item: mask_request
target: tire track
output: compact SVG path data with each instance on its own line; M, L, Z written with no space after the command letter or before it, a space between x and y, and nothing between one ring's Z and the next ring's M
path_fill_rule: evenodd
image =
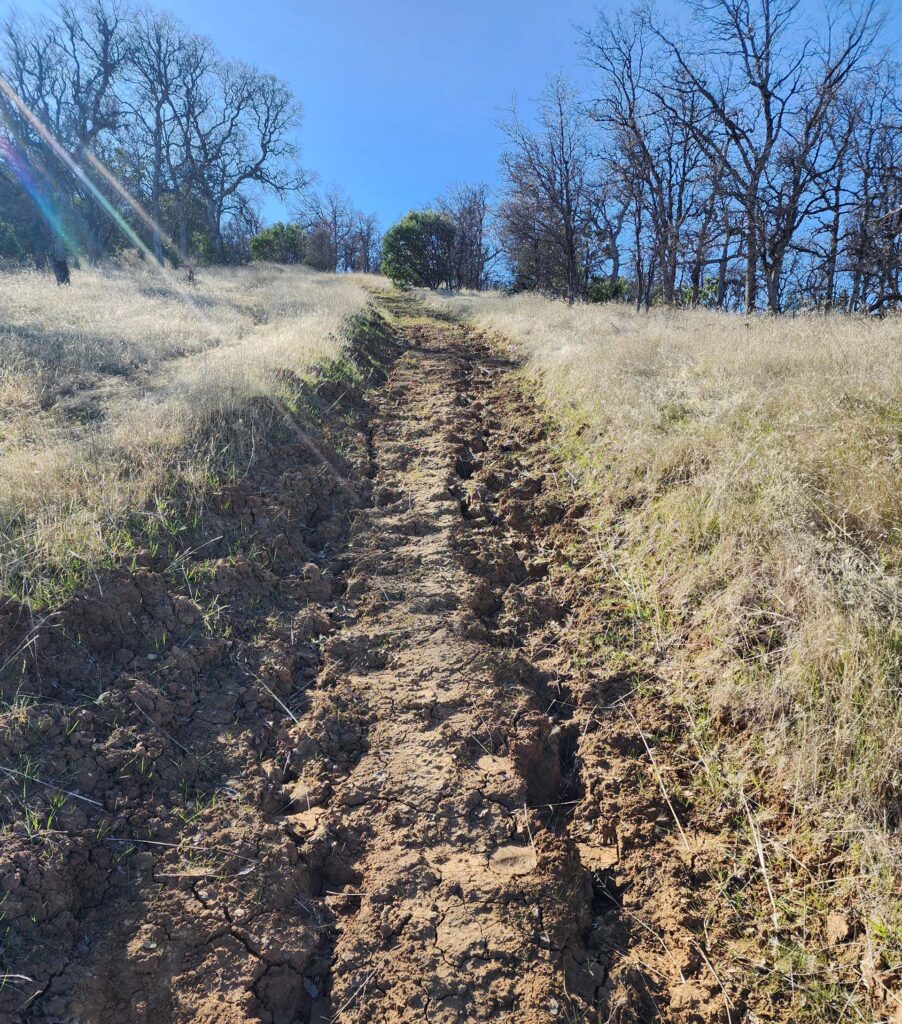
M298 737L305 755L289 825L301 841L302 854L318 877L331 925L326 941L332 970L312 1011L312 1021L542 1021L569 1018L591 1007L605 968L590 961L582 942L592 903L591 881L557 816L546 811L574 793L574 742L560 722L567 694L518 651L518 634L529 627L530 608L500 617L498 592L542 571L510 547L489 507L470 484L489 434L479 398L510 367L460 329L415 317L414 305L404 298L387 300L408 346L377 396L372 432L374 503L360 514L352 542L347 592L354 614L330 643L311 712ZM352 752L340 767L334 751Z

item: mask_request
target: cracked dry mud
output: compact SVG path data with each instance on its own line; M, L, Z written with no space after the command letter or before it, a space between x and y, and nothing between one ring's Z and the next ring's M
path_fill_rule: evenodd
M2 777L3 968L10 977L0 989L0 1019L33 1024L315 1024L324 1022L642 1020L720 1021L719 991L696 955L677 861L665 853L652 872L648 849L660 831L661 802L619 792L639 753L629 727L597 728L598 684L577 676L563 623L570 612L554 582L555 530L566 535L569 511L555 496L535 412L519 410L507 359L470 330L429 317L408 297L380 297L394 325L361 342L356 357L370 379L366 389L326 382L310 398L321 414L321 437L288 422L272 424L273 439L250 478L223 491L177 568L192 585L179 592L172 569L146 561L37 623L11 601L0 607L4 697L30 695L0 720L0 764L20 767ZM635 823L617 832L604 806ZM630 926L638 911L653 914L654 928ZM635 911L622 914L619 893L630 887Z

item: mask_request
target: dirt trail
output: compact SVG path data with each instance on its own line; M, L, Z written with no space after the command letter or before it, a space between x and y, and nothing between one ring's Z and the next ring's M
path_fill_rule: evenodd
M415 323L404 330L411 347L397 362L381 395L373 431L375 506L365 511L356 525L348 592L355 602L356 616L328 645L330 660L306 731L314 751L327 722L356 746L365 735L368 749L339 773L324 759L307 766L296 798L311 805L293 820L314 830L309 843L323 845L322 868L332 894L326 898L338 917L332 961L331 1004L322 1013L348 1020L549 1020L562 1013L570 992L582 991L593 975L580 939L591 902L591 887L571 844L549 827L541 806L565 799L568 743L552 712L562 691L508 645L494 642L488 623L502 591L529 578L530 567L499 530L489 504L469 501L468 488L486 445L486 411L480 397L508 367L481 347L439 327ZM348 710L338 724L335 704Z
M285 423L249 479L217 496L210 519L173 566L147 562L37 624L11 603L0 607L4 698L29 696L0 717L0 764L21 766L0 779L4 931L0 1018L36 1024L311 1024L365 1022L727 1021L717 983L699 957L686 882L659 793L635 769L643 754L632 724L614 713L624 681L581 668L571 642L575 618L559 563L579 512L562 501L535 411L511 383L513 364L468 329L428 314L409 297L379 297L387 321L355 354L370 387L325 381L311 397L320 431Z

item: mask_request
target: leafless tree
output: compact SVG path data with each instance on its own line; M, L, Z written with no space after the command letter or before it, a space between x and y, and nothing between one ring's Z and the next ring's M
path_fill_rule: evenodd
M318 269L335 271L346 254L357 225L357 213L351 200L338 185L334 183L322 191L310 190L303 195L298 214L298 219L303 228L308 231L314 243L311 252L311 258Z
M373 274L379 270L381 259L381 234L376 216L372 214L365 214L358 212L355 217L354 227L346 247L343 263L346 270Z
M178 52L177 88L171 96L172 118L167 130L164 150L176 213L179 253L182 260L187 260L189 255L189 216L196 187L202 176L203 162L195 126L204 122L214 107L214 91L207 86L217 59L209 40L189 33L183 39Z
M679 72L655 92L661 103L677 114L690 97L697 97L708 115L700 122L686 121L686 125L713 164L725 152L723 187L745 214L745 305L747 312L756 309L759 273L763 268L770 311L779 311L784 261L800 226L812 212L808 205L817 173L818 159L835 102L875 45L882 23L875 0L864 0L851 10L843 26L831 20L822 39L800 33L798 0L686 0L692 14L693 40L678 36L646 13L646 23L667 49Z
M455 232L452 259L454 270L454 287L478 290L486 285L489 268L498 255L498 248L491 241L489 200L490 190L487 184L479 183L474 185L458 184L447 189L435 202L435 209L449 219L455 226Z
M191 33L175 19L145 8L133 14L121 0L60 0L44 19L9 18L2 28L2 74L9 84L0 101L14 144L53 215L43 211L48 224L94 260L108 248L126 219L141 233L149 228L101 167L110 163L137 197L149 205L152 221L151 240L156 260L164 259L162 222L175 216L181 258L187 258L192 232L203 231L216 257L224 254L223 234L226 223L243 223L255 197L266 190L285 198L309 181L299 167L296 136L301 110L285 83L246 64L220 60L208 41Z
M593 266L599 243L594 212L597 197L596 162L591 146L589 129L576 90L561 74L550 78L539 103L537 128L533 129L522 120L515 107L502 127L509 145L501 160L507 194L498 211L510 258L521 267L524 282L561 291L571 302L583 293L588 282L587 267Z
M694 92L678 93L673 107L663 106L655 98L651 85L663 80L672 72L645 20L637 14L608 17L602 13L594 30L583 34L586 62L600 72L601 93L590 106L590 115L608 131L613 149L609 159L628 191L636 191L635 178L641 182L641 194L648 217L654 262L658 269L663 301L671 305L675 300L680 261L689 243L688 234L694 218L702 218L696 236L695 270L703 262L718 181L717 166L710 163L696 141L695 132L704 130L705 112ZM642 244L640 231L635 244Z
M851 311L866 306L873 311L882 311L887 305L902 303L899 274L902 267L902 95L899 88L901 69L887 61L862 92L861 111L851 143L850 160L852 180L845 248L851 282L847 305Z
M209 86L212 96L190 126L194 136L192 159L194 183L202 198L208 226L217 257L223 254L222 225L225 217L235 212L235 206L247 186L255 186L272 192L281 197L290 196L303 188L309 179L297 166L298 151L293 135L300 122L300 109L287 86L274 76L238 62L223 62L215 66Z
M94 191L103 189L84 168L84 153L103 151L121 124L122 108L119 92L122 72L131 54L128 11L116 0L86 0L81 4L61 0L50 17L35 19L9 18L3 26L3 75L14 93L4 95L5 120L14 134L22 154L39 176L50 204L70 225L70 233L79 235L91 260L100 257L105 235L111 229ZM28 115L32 115L81 169L76 173ZM60 242L56 238L55 256L61 259Z
M132 34L132 48L127 74L133 86L129 99L130 115L137 130L133 132L140 153L139 166L145 170L146 186L153 223L153 247L155 259L162 264L163 256L161 199L167 184L163 176L173 169L170 147L176 114L175 106L180 88L185 49L189 42L183 29L170 17L145 9L136 17Z
M308 234L307 262L319 270L373 272L378 268L381 238L376 217L356 209L351 198L335 183L320 191L309 189L303 195L296 213L297 221Z

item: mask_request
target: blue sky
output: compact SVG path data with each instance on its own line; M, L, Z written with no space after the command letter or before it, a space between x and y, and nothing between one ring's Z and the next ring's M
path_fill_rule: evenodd
M596 5L592 0L472 0L445 3L417 3L412 0L252 0L240 3L217 0L176 0L165 5L193 28L210 36L225 55L243 58L288 80L304 104L305 116L301 138L305 164L319 173L324 182L338 181L364 211L377 213L384 228L412 207L425 203L454 181L495 180L501 138L496 126L515 91L524 103L538 95L546 75L562 67L578 70L578 39L573 23L591 23ZM278 215L278 208L267 203L269 217Z
M212 39L224 56L244 59L287 80L304 105L304 123L300 137L305 165L317 172L324 183L340 183L361 210L378 214L383 229L409 209L428 202L444 187L457 181L495 181L502 139L497 125L515 92L524 109L540 92L547 74L563 69L585 83L589 73L580 67L577 25L592 25L599 5L612 9L630 5L630 0L460 0L442 3L395 0L151 0ZM902 0L887 0L895 40L902 22ZM44 0L17 0L20 10L46 10ZM263 210L270 221L284 214L278 203L269 201ZM678 0L659 0L658 9L673 14Z

